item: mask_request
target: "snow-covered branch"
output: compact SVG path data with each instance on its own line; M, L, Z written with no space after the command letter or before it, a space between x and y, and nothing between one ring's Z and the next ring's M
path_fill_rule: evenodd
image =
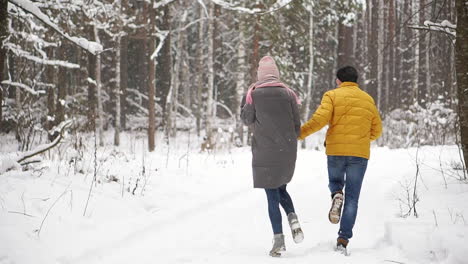
M33 95L36 95L45 94L46 92L42 90L37 91L26 85L22 83L14 82L7 80L5 80L1 82L4 85L8 85L20 88Z
M5 47L9 50L13 52L16 56L21 57L26 59L40 64L63 67L71 69L77 69L81 67L77 64L72 63L64 61L56 60L50 60L32 55L28 52L21 49L21 47L12 43L5 43L4 46Z
M214 3L220 6L225 9L251 14L262 14L271 13L276 11L290 4L293 0L279 0L269 8L265 10L263 10L259 8L247 8L234 5L223 0L210 0Z
M72 120L68 120L61 123L55 128L50 132L57 132L58 134L54 141L48 144L44 144L37 147L33 150L21 153L18 155L12 155L0 156L0 175L10 170L17 169L21 169L21 163L31 158L47 151L51 149L59 144L63 138L64 130L72 124Z
M166 38L169 34L171 32L167 31L160 31L156 33L156 35L159 39L159 43L155 50L151 56L151 60L152 60L158 57L158 55L164 44Z
M443 21L439 23L435 23L430 21L426 21L425 20L424 25L409 25L408 27L413 29L422 30L426 30L445 33L454 38L456 38L456 25L454 25L450 22L446 20Z
M130 92L134 94L141 100L141 98L148 100L148 96L142 93L136 89L128 88L127 87L127 92ZM162 113L162 107L160 105L156 104L155 107L156 112ZM159 99L158 97L154 97L155 102L159 101ZM127 100L129 100L128 98Z
M153 7L156 9L160 7L164 6L174 1L175 0L165 0L157 2L156 2Z
M94 55L103 51L103 46L99 44L81 37L76 37L70 36L66 33L61 30L56 24L51 21L49 17L42 12L37 5L29 0L8 0L8 1L34 16L48 26L68 40Z
M58 132L58 137L56 137L54 141L48 144L44 144L37 147L34 150L23 153L18 157L17 162L18 163L20 163L25 160L42 153L54 147L59 144L63 137L64 130L72 124L72 120L68 120L61 123L51 131L56 132Z

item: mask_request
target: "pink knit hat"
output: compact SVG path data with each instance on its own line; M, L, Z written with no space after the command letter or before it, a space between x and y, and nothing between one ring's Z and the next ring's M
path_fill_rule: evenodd
M246 99L246 104L253 104L252 92L257 88L270 87L274 87L276 86L285 88L291 96L293 96L298 104L301 104L300 100L294 92L286 85L280 81L279 76L279 71L277 66L273 58L269 56L264 56L259 62L259 66L257 72L257 82L252 84L249 88L247 92Z
M269 56L264 56L259 62L259 66L257 72L257 80L261 82L269 78L274 78L279 79L279 71L277 66L273 58Z

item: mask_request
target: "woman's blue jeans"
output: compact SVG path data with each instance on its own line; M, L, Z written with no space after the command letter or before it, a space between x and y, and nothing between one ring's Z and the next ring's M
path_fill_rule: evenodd
M290 212L295 212L292 200L286 189L286 184L280 187L275 189L265 189L267 197L268 203L268 208L269 216L273 231L274 234L283 234L282 225L282 218L280 209L280 205L284 210L287 216Z

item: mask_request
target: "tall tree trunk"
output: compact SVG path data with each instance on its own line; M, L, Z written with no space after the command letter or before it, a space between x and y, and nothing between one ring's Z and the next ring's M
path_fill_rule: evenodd
M184 44L184 32L179 32L177 39L177 52L175 58L171 83L171 87L168 94L166 103L167 103L166 109L167 113L167 123L166 125L168 134L173 137L177 136L176 135L176 118L178 107L178 98L180 79L180 72L181 66L183 59L182 55ZM185 11L179 24L184 26L187 15Z
M64 121L65 117L66 96L68 83L67 76L67 69L63 67L58 67L58 81L56 82L57 96L56 106L55 111L56 111L55 118L55 124L58 124ZM66 44L59 48L59 58L63 60L67 60L67 46Z
M427 85L428 85L427 81L427 77L430 76L430 70L428 66L427 57L428 52L427 47L429 36L426 32L419 32L419 59L418 82L418 101L421 106L425 107L428 100ZM420 0L420 9L423 9L419 13L419 24L424 26L424 22L427 18L426 14L427 14L425 6L426 4L426 0Z
M466 0L456 0L457 19L456 42L456 63L457 85L459 120L461 144L463 152L465 167L468 162L468 5L466 4ZM466 180L466 173L465 178Z
M214 37L215 39L214 32L214 3L209 3L209 15L210 19L208 25L208 57L207 61L208 75L208 87L206 105L207 105L206 110L206 136L209 142L213 143L212 139L213 119L213 112L214 114L213 107L214 107L213 103L214 81Z
M96 76L95 83L96 81L97 100L98 122L97 126L99 139L99 144L100 146L104 146L103 124L104 122L104 114L102 102L102 93L101 70L101 56L99 53L96 55L95 74L95 78ZM99 33L98 30L97 26L94 25L93 29L94 31L94 36L95 42L100 43Z
M413 91L413 83L412 81L414 77L412 73L413 73L414 59L413 47L411 45L411 41L413 34L411 30L406 27L402 29L403 32L401 36L401 45L399 50L399 54L401 59L401 65L400 90L399 88L400 96L401 106L407 107L411 105L414 101L412 100L414 99L412 91ZM406 0L402 3L404 4L403 10L404 18L402 15L402 21L408 19L411 13L411 7L410 0Z
M7 9L8 11L8 0L0 0L0 125L3 119L3 95L4 89L1 83L3 80L7 79L6 77L7 75L5 70L4 67L6 59L6 50L3 46L3 42L8 36L9 35L8 30L8 25L7 20L8 14Z
M127 126L127 110L128 112L127 100L128 74L128 37L129 36L125 35L121 37L120 46L120 75L121 76L120 81L120 86L121 94L120 92L121 110L121 130L125 130Z
M344 21L340 21L338 25L338 41L337 64L338 68L346 66L355 66L355 61L353 57L353 26L347 25L344 24Z
M253 40L253 52L251 57L250 74L250 82L253 83L257 81L257 65L260 59L259 51L260 33L260 24L261 16L257 15L255 19L254 25ZM257 8L262 8L262 6L258 4Z
M221 6L217 5L214 5L214 10L213 33L213 53L214 51L213 58L213 69L214 79L213 96L214 103L213 112L213 116L217 117L217 109L216 105L218 101L218 87L223 87L222 80L223 73L223 68L222 55L221 57L223 46L222 41L222 37L219 19L221 15Z
M403 82L402 78L403 74L402 72L403 62L401 50L403 50L403 43L404 37L402 28L395 32L395 36L394 57L393 55L395 68L394 75L394 82L393 80L394 89L392 89L393 97L392 95L390 104L395 108L402 108L402 92ZM401 6L404 5L399 1L394 0L395 10L395 18L396 24L401 24L403 21L403 15L401 11L402 10Z
M412 86L413 91L412 95L413 99L411 103L417 103L420 96L419 91L419 80L420 64L419 66L420 60L420 45L423 41L421 39L422 31L418 31L413 33L417 34L417 40L420 43L414 46L413 60L414 60L413 66L412 77ZM415 14L413 18L413 23L411 24L417 24L420 22L419 19L420 12L418 12L419 10L419 1L412 1L411 4L411 14Z
M58 87L48 87L47 90L47 103L48 115L46 127L47 130L51 130L54 126L56 124L55 99L55 91ZM46 71L46 79L48 83L53 84L54 84L56 70L54 66L47 66ZM54 53L55 47L49 47L47 51L47 55L50 59L54 57Z
M368 90L369 94L373 97L377 105L379 101L378 94L378 55L379 57L378 48L378 38L379 34L378 30L379 8L378 10L379 0L372 0L371 14L370 37L369 42L370 42L368 55L369 57L369 68L370 68L368 80L369 84L368 85Z
M116 43L116 63L115 96L115 118L114 145L119 147L120 143L121 119L121 64L121 37L120 34L117 38Z
M363 90L367 90L366 86L367 74L366 70L367 58L367 40L366 21L366 17L363 8L359 14L358 13L358 18L356 27L356 31L355 46L356 46L355 53L355 57L357 65L357 69L360 74L360 85Z
M87 128L88 130L92 130L96 125L96 87L94 83L89 81L88 82L88 117L87 115L88 120L88 124ZM94 81L96 80L96 74L95 70L96 60L96 56L91 54L92 53L88 53L88 78ZM92 30L93 30L91 26L90 28Z
M388 76L387 83L388 87L386 90L386 105L387 107L385 112L388 113L392 108L390 100L394 95L394 90L397 88L394 86L395 72L395 45L396 41L395 28L395 0L388 0L389 9L388 13L388 40L386 44L388 47L388 69L387 67Z
M204 70L203 59L204 51L203 53L204 33L204 23L203 16L204 12L202 7L200 5L199 10L199 15L200 19L203 19L199 22L198 33L198 47L196 53L197 73L196 77L197 81L197 91L196 96L197 100L196 113L196 122L197 136L200 136L202 116L203 114L203 103L202 105L203 100L202 96L204 88Z
M239 43L237 49L237 67L236 90L236 97L234 109L236 109L236 129L240 139L244 143L244 132L243 128L244 128L242 121L240 120L241 108L241 101L246 89L245 74L246 54L245 43L244 24L241 18L238 23L239 39Z
M378 52L377 83L377 102L376 102L380 109L385 109L384 97L383 95L385 91L384 82L385 84L385 77L384 72L387 66L384 61L385 59L383 51L385 35L385 27L386 15L384 6L382 1L379 1L378 6L379 13L378 34L378 44L377 48Z
M309 59L308 76L308 80L306 90L306 94L305 101L303 105L304 109L303 114L304 112L303 120L304 122L310 118L310 110L311 98L313 95L312 90L316 90L312 88L314 84L313 80L314 66L314 12L312 4L310 2L309 11L309 48ZM302 148L306 148L306 140L303 140L302 144Z
M157 83L158 88L156 92L156 96L160 99L160 103L163 108L163 113L167 113L165 108L166 106L166 99L169 92L171 86L172 72L171 33L166 38L159 57L158 58L157 67L158 85ZM159 26L159 30L171 30L171 20L170 5L168 4L162 8L162 20Z
M148 78L148 111L149 115L148 118L148 147L150 152L155 151L155 128L156 124L155 115L155 94L156 74L155 61L148 56L148 63L149 67ZM155 46L155 41L154 37L155 29L155 17L156 15L154 7L154 0L151 3L149 14L150 18L150 28L148 33L149 45L149 51L148 55L153 53Z

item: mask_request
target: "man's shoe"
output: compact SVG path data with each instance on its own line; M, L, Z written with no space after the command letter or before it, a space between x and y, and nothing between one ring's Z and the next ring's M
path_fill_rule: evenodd
M329 213L329 221L334 224L335 224L339 223L341 215L342 208L343 202L343 194L340 192L338 192L334 194L332 200L332 204Z
M345 255L346 256L348 256L347 250L347 246L349 242L349 241L343 238L340 237L337 239L336 250L337 251Z

